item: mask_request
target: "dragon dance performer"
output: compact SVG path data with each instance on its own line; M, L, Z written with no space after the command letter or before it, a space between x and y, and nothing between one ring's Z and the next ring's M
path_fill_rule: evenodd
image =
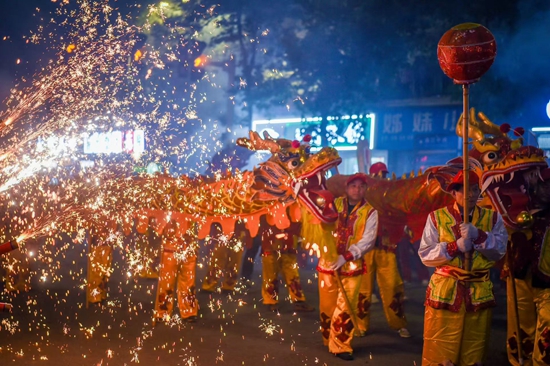
M358 315L358 323L359 329L363 334L368 331L370 323L370 302L372 297L374 280L375 274L383 306L384 313L389 326L398 332L401 337L406 338L410 337L410 332L406 329L407 321L405 316L403 307L404 295L404 285L398 269L396 254L397 245L390 242L388 230L380 225L379 227L374 249L365 254L364 258L366 270L363 276L359 296L360 309ZM384 163L380 162L371 166L369 173L374 176L380 176L384 179L388 173L387 167Z
M274 226L269 226L266 221L262 219L261 227L262 247L262 292L263 304L267 306L271 311L278 311L279 289L279 273L282 273L286 283L294 310L298 312L309 312L314 311L314 308L307 304L305 296L301 284L297 261L297 239L300 234L301 224L297 222L293 222L289 228L283 230L279 229Z
M195 237L188 232L182 235L178 229L178 223L175 219L171 219L167 224L164 229L162 237L162 251L158 285L154 311L154 322L161 320L169 320L173 310L176 294L181 318L188 322L195 322L198 314L198 304L195 292L196 270L196 251L198 244Z
M543 182L537 182L534 189L530 191L530 201L535 203L536 210L533 214L533 224L528 230L511 233L511 245L508 253L510 266L503 271L507 276L508 303L507 308L508 329L507 333L507 346L509 362L513 365L519 365L516 332L517 332L515 319L516 315L511 277L507 271L513 271L516 289L516 298L519 315L519 324L521 331L522 353L525 366L537 366L550 365L550 169L545 169L541 174Z
M87 303L98 304L107 299L108 284L109 278L112 272L112 248L108 242L110 234L108 225L102 226L93 226L89 231L88 244L89 245L88 272Z
M336 250L338 255L336 260L332 260L322 251L317 269L319 273L319 285L321 328L324 344L328 345L329 351L344 360L353 360L351 343L354 335L354 325L352 319L358 311L359 305L359 291L365 267L363 257L368 251L373 249L378 228L378 214L364 198L367 186L367 181L365 173L358 173L349 177L346 183L346 197L340 197L335 200L335 205L339 214L336 229L337 236ZM331 236L327 236L326 241L333 240ZM341 275L342 287L338 283Z
M436 269L430 280L426 295L424 326L424 342L422 358L422 366L451 365L461 366L472 365L482 365L489 340L492 312L495 302L492 283L489 276L489 270L505 254L508 235L501 215L494 211L476 206L480 193L479 180L476 174L469 174L469 193L463 192L463 174L461 170L453 179L446 189L455 198L455 204L432 212L427 220L421 241L419 254L423 263ZM472 208L469 214L471 218L470 223L463 223L462 205L465 194L468 194L468 207ZM464 253L472 251L472 270L464 269Z
M208 271L202 285L202 290L208 292L215 292L217 288L219 280L223 277L221 291L228 293L233 292L237 283L238 273L239 268L242 258L244 247L250 246L251 239L247 229L245 227L243 222L240 221L236 223L234 232L228 237L221 233L221 227L217 224L212 225L211 230L211 237L214 242L214 249L211 256Z

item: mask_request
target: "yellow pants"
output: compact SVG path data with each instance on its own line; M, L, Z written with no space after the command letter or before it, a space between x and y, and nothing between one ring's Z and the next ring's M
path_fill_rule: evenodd
M362 276L341 277L344 290L350 302L353 309L348 309L344 296L344 292L340 290L335 275L324 273L319 272L319 286L321 329L324 344L328 346L330 353L352 353L351 343L353 338L354 328L351 318L350 312L357 313L358 297Z
M466 312L463 304L460 311L456 313L447 310L435 309L426 305L424 321L424 343L422 357L422 366L435 366L444 365L469 366L483 363L489 343L492 309L486 309L475 312Z
M155 303L154 318L159 319L169 318L172 313L177 291L177 300L181 318L186 318L198 315L198 304L195 293L196 267L196 256L190 256L183 259L179 259L170 251L163 251L161 258L157 294Z
M108 281L112 271L112 248L108 245L100 245L96 246L93 246L90 250L88 266L88 303L97 303L107 299L107 293Z
M30 291L30 267L27 255L19 249L17 249L5 254L4 253L6 264L4 265L5 273L5 290L11 292L26 292Z
M238 271L242 259L243 251L242 246L235 247L233 246L228 246L218 243L214 249L211 257L207 274L202 285L202 289L206 291L213 292L216 290L220 278L223 277L221 289L227 291L233 291L235 287L238 277Z
M531 277L529 276L524 280L515 279L520 323L522 344L522 353L524 361L524 366L537 366L550 365L550 289L545 289L535 288L531 286ZM507 291L508 295L507 308L507 348L509 363L515 366L519 366L516 333L516 313L513 301L512 282L508 276L507 283Z
M405 316L403 307L404 295L404 287L403 282L398 270L396 257L395 253L390 252L376 248L364 255L367 272L363 276L359 293L358 326L361 332L367 332L369 328L370 318L370 309L375 273L383 306L384 313L389 326L394 330L398 330L407 326L407 321Z
M280 254L276 252L273 254L262 254L262 290L263 304L270 305L278 303L279 291L279 280L278 276L281 271L288 289L290 298L292 302L305 301L305 296L301 286L296 254L284 253Z

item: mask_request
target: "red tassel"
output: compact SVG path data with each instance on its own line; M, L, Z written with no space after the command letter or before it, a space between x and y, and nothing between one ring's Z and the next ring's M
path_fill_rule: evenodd
M500 126L500 131L505 134L507 134L511 129L511 128L510 124L506 123L505 123Z
M524 128L522 127L518 127L514 129L514 135L519 136L523 136L525 132Z

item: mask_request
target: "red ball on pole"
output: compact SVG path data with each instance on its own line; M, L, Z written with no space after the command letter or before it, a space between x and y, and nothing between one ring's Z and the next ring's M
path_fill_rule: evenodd
M474 23L463 23L452 28L443 35L438 44L437 54L440 66L444 73L449 77L457 84L469 84L477 82L481 76L487 72L493 63L496 56L496 42L494 37L490 31L482 25Z

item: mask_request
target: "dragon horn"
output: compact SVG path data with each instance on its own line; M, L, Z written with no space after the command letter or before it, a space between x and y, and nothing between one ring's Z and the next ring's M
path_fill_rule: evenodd
M263 131L264 139L271 141L273 141L281 148L288 148L292 146L292 141L283 138L275 139L272 138L267 131Z
M237 139L237 145L240 146L245 147L252 151L265 150L269 150L272 154L277 152L280 150L280 146L274 140L270 138L268 134L266 139L262 139L259 134L255 131L249 131L249 138L241 138ZM264 136L266 133L264 131Z
M477 121L474 108L470 108L470 118L468 132L468 136L474 140L482 141L484 137L483 133L478 126L479 126L479 122ZM461 114L456 127L456 133L458 136L463 137L462 132L463 118L463 114Z
M499 126L491 121L484 113L480 111L478 115L481 120L480 127L481 131L485 133L486 134L491 134L497 136L507 136L500 130L500 126Z

